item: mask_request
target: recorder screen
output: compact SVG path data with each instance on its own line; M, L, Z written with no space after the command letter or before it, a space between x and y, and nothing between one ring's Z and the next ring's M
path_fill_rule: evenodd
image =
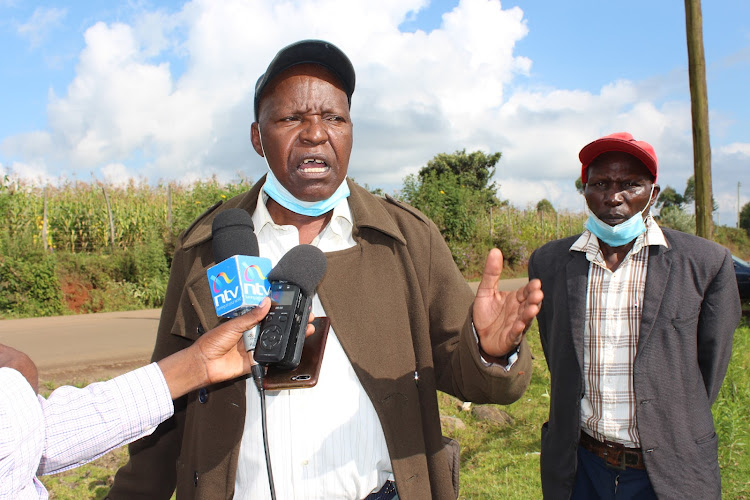
M272 290L270 296L273 303L277 305L292 305L295 295L295 291L291 290Z

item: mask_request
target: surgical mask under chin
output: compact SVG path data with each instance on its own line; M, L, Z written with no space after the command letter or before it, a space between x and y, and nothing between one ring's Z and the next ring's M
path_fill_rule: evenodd
M328 199L317 201L305 201L299 200L282 185L273 173L266 157L266 153L263 147L263 138L260 133L260 127L258 127L258 137L263 155L268 171L265 184L263 184L263 191L277 203L288 210L301 215L306 215L309 217L317 217L333 210L340 201L349 197L349 186L346 182L346 177L341 183L334 193Z
M625 222L612 226L602 221L587 207L589 212L586 224L586 228L598 238L611 247L619 247L627 244L636 239L638 236L646 231L643 215L650 207L649 203L645 208L631 217ZM649 199L650 201L654 188L652 184L651 192Z
M316 217L324 214L334 209L338 203L350 195L350 191L345 178L332 196L326 199L314 202L308 202L300 200L293 196L277 179L269 167L269 169L263 189L266 194L281 206L291 211L301 215Z

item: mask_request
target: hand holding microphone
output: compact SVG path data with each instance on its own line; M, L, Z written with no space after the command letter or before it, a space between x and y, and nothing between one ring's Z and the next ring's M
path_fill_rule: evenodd
M270 306L270 301L266 298L258 307L251 309L248 313L222 323L204 334L188 347L158 361L173 400L197 388L231 379L250 372L253 364L252 357L240 340L248 329L253 328L264 318Z
M214 260L219 263L206 270L217 317L233 318L254 309L272 292L270 280L273 275L275 281L300 285L307 298L307 313L302 315L300 323L295 326L304 338L306 332L313 333L314 327L308 323L315 288L325 272L326 264L325 257L320 250L309 245L303 245L290 250L273 270L270 259L259 257L259 247L251 216L244 209L234 208L219 212L212 223L212 245ZM277 360L270 352L273 348L260 350L265 364L275 363L284 360L284 365L294 369L299 362L302 346L295 341L288 343L289 329L281 340L284 350L289 344L300 351L292 358L282 356ZM256 346L258 327L243 332L243 341L247 351L255 350ZM283 287L279 285L277 289L293 293L291 286ZM287 319L281 311L278 318Z
M218 214L211 225L214 260L219 263L209 268L206 272L216 315L225 318L233 318L245 313L258 306L267 295L270 287L267 274L271 272L271 260L258 256L258 240L253 229L253 220L247 212L240 208L231 208ZM255 349L256 327L246 331L242 337L247 351Z

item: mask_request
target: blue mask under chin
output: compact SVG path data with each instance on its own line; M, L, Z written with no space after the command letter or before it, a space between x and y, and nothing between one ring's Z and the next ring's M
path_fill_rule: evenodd
M270 169L263 187L263 191L271 198L283 207L297 214L314 217L322 215L332 210L342 200L346 198L351 194L345 178L332 196L324 200L313 202L308 202L300 200L295 197L279 182Z
M650 207L649 203L645 208L631 217L625 222L612 226L602 221L588 208L589 213L586 228L598 238L611 247L619 247L627 244L636 239L638 236L646 231L646 227L644 221L644 214ZM654 186L652 185L649 201L653 194Z

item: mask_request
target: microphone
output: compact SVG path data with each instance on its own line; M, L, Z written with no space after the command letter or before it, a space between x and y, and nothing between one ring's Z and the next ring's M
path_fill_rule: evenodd
M320 249L311 245L298 245L287 252L269 274L271 306L269 313L260 324L258 340L253 356L257 363L267 366L272 364L282 369L294 369L299 365L314 294L317 286L325 273L327 264L326 257Z
M217 316L225 318L233 318L243 314L257 306L269 294L270 286L268 276L272 268L270 259L259 257L259 248L251 216L244 209L234 208L223 211L216 216L212 224L212 245L214 260L219 263L206 270L212 297ZM243 333L246 350L255 349L256 328Z

